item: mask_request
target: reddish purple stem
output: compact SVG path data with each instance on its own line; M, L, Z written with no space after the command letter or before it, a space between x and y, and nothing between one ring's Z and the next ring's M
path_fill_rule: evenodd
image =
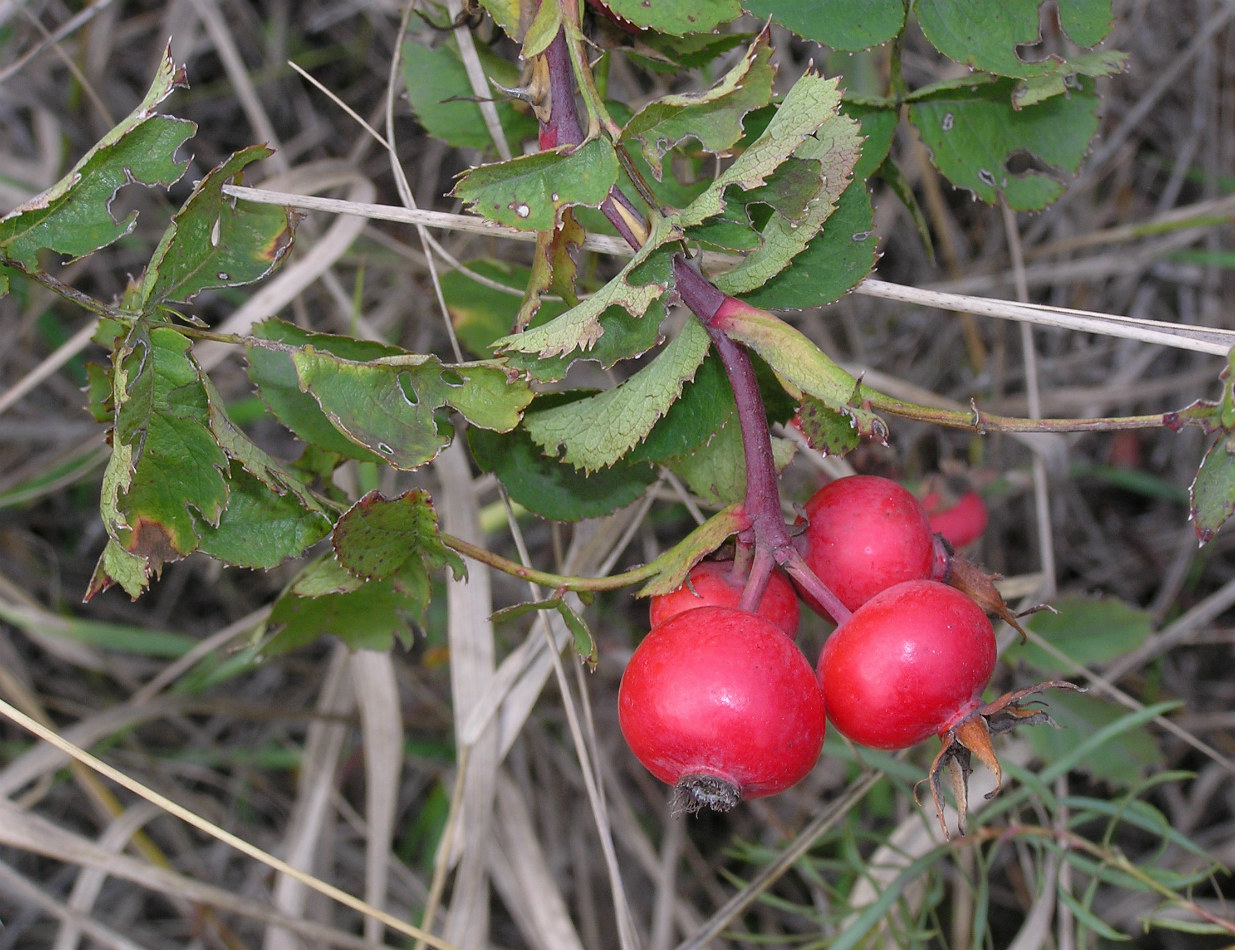
M700 319L719 355L734 394L743 443L747 480L744 508L749 524L738 536L738 546L752 552L749 576L739 605L744 609L756 611L775 563L783 566L808 598L841 624L851 613L811 571L791 541L781 508L778 482L766 413L750 355L713 323L719 312L731 298L712 285L680 254L673 259L674 285L683 303ZM561 30L545 52L549 76L551 109L549 119L540 128L541 147L582 143L584 136L574 98L575 87L565 33ZM615 186L600 209L631 247L638 249L640 242L617 207L619 202L628 210L639 214L626 196Z

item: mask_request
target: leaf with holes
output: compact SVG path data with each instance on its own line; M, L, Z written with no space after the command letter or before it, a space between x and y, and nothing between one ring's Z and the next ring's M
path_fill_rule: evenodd
M332 425L345 437L377 454L393 467L406 470L415 469L436 457L450 443L453 433L449 421L438 412L445 407L453 407L474 425L506 432L518 424L523 409L533 396L525 381L512 379L503 367L483 362L445 365L432 356L396 356L361 364L309 346L289 350L302 391L310 393Z
M1024 60L1017 47L1033 46L1041 41L1040 0L1002 0L998 4L984 0L930 0L914 6L919 24L929 41L946 56L977 69L1003 76L1026 77L1048 73L1054 65L1051 59ZM1112 17L1110 0L1058 0L1060 23L1071 40L1081 47L1092 47L1103 39L1111 29Z
M29 269L37 266L37 254L45 249L75 257L82 257L123 237L135 227L136 211L117 221L110 210L118 190L129 184L170 186L181 178L189 162L176 159L176 152L197 129L193 122L155 113L154 108L176 89L187 85L182 68L176 66L165 49L153 83L139 106L101 139L58 183L0 219L0 254Z
M606 199L617 180L619 165L612 145L602 139L591 139L576 147L564 146L520 156L508 161L478 166L462 173L451 194L472 206L475 212L494 222L522 230L535 231L551 230L557 223L560 210L573 204L597 207Z
M1039 210L1057 199L1065 189L1064 178L1077 172L1098 127L1098 100L1091 80L1084 80L1066 96L1056 96L1026 108L1015 109L1012 99L1015 87L1012 79L938 88L909 104L909 118L931 151L933 163L953 184L970 190L985 202L996 203L1002 196L1014 210ZM1023 155L1041 167L1014 171L1008 165Z
M256 386L260 397L276 419L309 445L347 457L370 461L385 460L383 456L358 444L341 433L328 418L312 395L302 391L292 354L297 347L311 347L347 360L366 361L400 354L402 350L388 344L308 331L286 322L270 319L255 325L250 333L255 341L245 344L249 377Z
M624 344L603 363L607 365L642 351L657 343L659 323L664 311L660 301L670 283L672 264L670 254L660 246L672 239L671 228L661 219L645 243L620 272L600 289L560 316L524 332L499 338L493 345L500 353L534 353L538 361L573 354L579 349L592 358L597 358L596 347L608 331L602 317L609 309L618 307L630 314L641 325L642 333L636 332L633 337L644 349L634 350Z
M689 139L697 140L704 150L719 155L732 147L743 136L742 119L751 110L767 105L771 98L775 69L770 65L771 50L766 31L760 35L744 57L705 93L698 95L667 95L651 101L627 122L622 132L623 143L635 138L641 143L643 153L656 178L662 178L662 162L666 153Z
M238 201L224 196L221 188L235 179L245 167L274 153L266 146L253 146L236 153L208 173L178 211L153 254L137 291L137 304L146 311L167 301L187 302L203 289L247 284L264 278L280 264L293 245L294 215L289 208Z
M103 476L100 510L110 542L89 586L88 598L118 581L134 599L164 564L182 558L198 548L197 519L216 526L229 500L228 460L209 429L209 399L200 368L189 352L190 342L175 330L138 321L113 353L112 390L114 409L112 452Z
M524 427L533 440L555 457L561 448L563 461L589 472L614 464L642 441L680 395L684 384L694 377L710 346L706 330L692 319L682 329L648 365L614 388L578 401L542 410L529 410L524 418Z

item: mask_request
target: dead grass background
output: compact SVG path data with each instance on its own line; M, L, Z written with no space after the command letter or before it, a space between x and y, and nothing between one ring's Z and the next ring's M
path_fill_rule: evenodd
M842 917L823 856L799 860L823 831L850 822L851 847L885 869L855 886L852 913L935 840L901 780L892 788L828 756L801 786L718 819L670 820L665 790L632 761L617 730L613 698L624 661L644 629L643 607L624 594L600 598L586 610L600 642L600 669L588 676L561 649L566 632L544 621L492 628L492 609L532 596L526 587L474 567L467 585L442 585L423 637L411 651L352 655L330 643L239 670L236 650L296 566L261 574L222 569L201 558L174 565L137 604L114 592L79 603L104 538L96 509L104 433L82 410L82 360L94 357L88 316L33 290L0 301L0 698L143 785L311 877L296 879L186 823L9 723L0 749L0 947L366 947L415 945L396 921L424 925L434 945L555 948L826 945ZM164 2L0 0L0 208L43 190L142 96L167 38L192 81L166 108L199 124L190 171L167 199L127 189L118 204L144 212L131 239L64 269L63 280L107 300L141 269L171 209L195 179L234 150L264 140L278 150L246 184L297 194L457 213L445 197L454 173L476 161L424 136L411 116L393 71L404 8L388 1L172 0ZM1105 83L1105 117L1089 163L1057 206L1016 219L949 190L907 137L896 148L930 220L938 256L932 260L899 203L877 192L883 255L877 277L902 285L1235 330L1235 2L1118 0L1110 45L1131 52L1131 70ZM993 522L978 557L1030 602L1075 592L1115 596L1152 612L1158 628L1142 650L1088 676L1098 692L1132 701L1176 697L1184 705L1156 730L1169 767L1193 773L1158 788L1152 802L1224 867L1235 865L1234 530L1197 552L1185 496L1204 447L1196 431L977 439L894 421L892 450L856 452L852 465L909 476L952 464L989 489ZM991 411L1091 416L1162 411L1216 396L1221 357L1097 332L1044 328L858 294L797 323L878 384L965 404L977 392ZM291 263L264 286L204 297L198 312L230 331L273 313L317 329L386 338L420 351L449 352L431 272L481 254L523 259L523 245L445 228L423 233L402 222L314 211L304 219ZM496 488L454 447L416 477L384 475L380 488L430 487L448 530L568 573L596 573L647 560L690 526L672 512L681 490L662 483L656 503L569 528L521 519L512 530ZM1036 889L1030 849L1012 849L983 866L998 947L1094 947L1050 886ZM954 870L931 879L948 890L936 935L877 933L871 946L967 947L972 854L959 847ZM1111 886L1094 899L1096 915L1150 947L1218 946L1201 937L1139 932L1154 898ZM218 348L200 353L224 393L239 401L250 393L237 355ZM1119 842L1132 861L1185 870L1190 856L1137 840ZM802 502L820 478L818 463L802 456L786 476L786 497ZM778 38L781 78L796 77L817 51ZM941 77L948 68L911 43L906 67L919 82ZM630 70L614 69L613 90L633 103L657 91ZM250 428L289 455L296 447L259 413ZM1197 903L1229 921L1229 879ZM441 32L413 12L407 29L425 37ZM1009 743L1009 757L1035 768L1024 744ZM819 624L802 634L809 651L822 640ZM389 139L366 133L341 102ZM355 902L390 913L389 928Z

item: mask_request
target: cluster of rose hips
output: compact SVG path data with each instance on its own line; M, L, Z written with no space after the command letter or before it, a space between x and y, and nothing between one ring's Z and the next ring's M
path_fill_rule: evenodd
M782 792L806 776L818 760L827 721L854 743L880 749L903 749L936 735L944 741L931 773L931 786L942 823L938 773L945 764L960 778L968 773L970 752L1000 775L988 736L1019 722L1045 722L1045 713L1019 706L1019 701L1048 683L984 704L981 695L995 670L996 644L988 610L1016 623L988 577L952 552L980 535L986 524L985 506L974 492L947 508L928 496L934 515L905 487L879 476L850 476L824 485L805 506L807 525L797 541L806 564L850 612L829 635L814 670L796 643L800 606L795 586L779 569L774 571L755 613L738 607L747 578L735 561L701 561L677 591L651 599L651 631L634 652L619 687L619 716L622 732L636 757L657 777L675 787L680 810L728 809L739 801Z

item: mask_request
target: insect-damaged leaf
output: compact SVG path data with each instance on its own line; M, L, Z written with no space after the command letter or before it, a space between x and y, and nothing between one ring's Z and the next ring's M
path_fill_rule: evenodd
M480 362L445 365L432 356L395 356L364 363L346 360L308 345L289 351L302 391L310 393L332 425L353 443L368 449L398 469L414 469L433 459L452 439L452 426L438 411L452 406L474 425L505 432L517 425L522 411L533 396L525 381L511 378L505 369L492 363Z
M1055 66L1051 58L1028 60L1022 58L1018 49L1041 42L1040 0L1002 0L997 4L984 0L935 0L915 5L915 11L923 32L935 47L954 60L1001 76L1028 77L1048 73ZM1112 27L1111 0L1059 0L1060 23L1071 40L1081 47L1090 47L1101 41Z
M273 153L267 146L253 146L236 153L206 175L174 217L154 253L138 290L138 305L147 310L166 301L186 302L205 288L245 285L267 276L281 262L293 244L294 216L289 208L238 201L224 196L221 189L248 165Z
M1063 179L1077 171L1098 128L1098 99L1091 80L1083 80L1065 96L1056 96L1020 109L1012 102L1016 87L1014 81L975 82L942 86L909 103L909 117L931 151L933 164L955 185L971 190L982 200L994 204L1002 195L1014 210L1039 210L1058 198L1065 188ZM1008 166L1014 155L1033 155L1043 167L1014 173Z
M766 32L760 35L744 57L708 91L700 95L672 95L661 97L648 104L626 123L621 138L639 140L648 163L658 180L661 176L663 156L671 149L689 139L696 139L706 151L719 154L732 147L743 136L742 119L751 110L765 105L770 101L775 71L770 63L771 50Z
M173 329L137 322L113 354L112 382L114 407L113 451L104 474L100 510L111 543L97 567L87 597L118 581L134 599L164 563L184 557L198 547L197 519L216 526L229 499L227 458L209 428L209 399L200 369L189 353L189 341Z
M117 221L110 212L114 195L127 184L171 185L182 177L188 161L175 159L175 152L197 129L193 122L154 113L154 108L176 88L186 86L183 69L174 65L166 49L153 83L139 106L98 142L57 184L0 218L0 256L7 257L30 269L36 266L39 251L50 250L78 258L110 244L131 231L136 221L136 211Z
M533 440L554 456L563 447L562 460L589 472L612 465L638 444L679 397L686 382L694 377L708 351L709 339L701 324L691 319L648 365L614 388L584 399L540 411L529 411L524 418L524 427Z
M564 146L517 157L508 161L474 167L461 176L452 194L473 206L477 213L494 222L523 230L535 231L550 230L555 226L560 209L573 205L597 207L605 200L617 179L619 164L612 145L600 139L592 139L576 147Z

